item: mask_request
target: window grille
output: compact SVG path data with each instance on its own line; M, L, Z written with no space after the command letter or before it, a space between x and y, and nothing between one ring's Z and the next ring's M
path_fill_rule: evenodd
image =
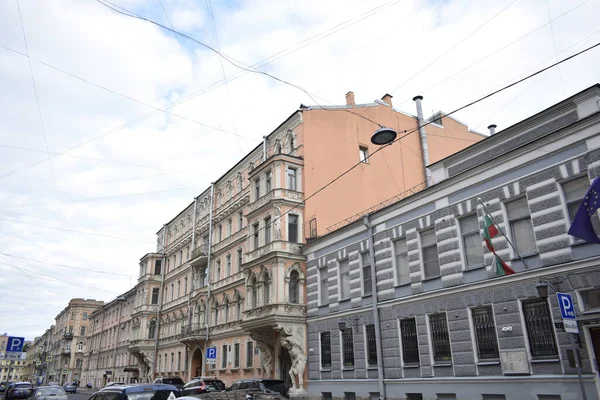
M409 365L413 364L419 364L420 360L419 361L418 339L416 322L415 318L408 318L400 321L402 344L403 359L404 363Z
M478 354L478 358L481 360L498 359L499 355L498 345L496 333L496 329L493 312L491 306L472 309L472 315Z
M522 304L524 316L531 353L533 357L545 357L558 355L553 326L547 301L543 299L530 300Z
M321 347L321 368L331 368L331 339L330 332L328 331L326 332L321 332L321 339L320 343Z
M422 394L416 393L407 393L406 396L407 396L407 400L423 400L423 398Z
M446 317L446 313L440 313L438 314L433 314L429 316L430 326L432 341L434 362L446 362L452 360L449 336Z
M376 366L378 361L377 356L376 343L376 339L375 326L372 324L365 326L365 330L367 343L367 360L369 366Z
M343 359L343 367L354 367L354 356L353 337L353 333L352 328L345 328L342 332L342 337Z

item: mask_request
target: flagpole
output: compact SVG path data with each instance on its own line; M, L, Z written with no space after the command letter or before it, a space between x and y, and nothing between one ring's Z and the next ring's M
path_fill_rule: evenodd
M478 197L477 200L482 206L484 209L486 213L491 219L494 224L502 234L524 265L525 269L529 269L525 261L521 256L516 248L512 243L503 230L495 220L480 197Z

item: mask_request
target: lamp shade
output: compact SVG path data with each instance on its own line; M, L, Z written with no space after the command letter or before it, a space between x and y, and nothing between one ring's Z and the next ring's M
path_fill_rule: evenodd
M338 327L340 331L343 331L346 327L346 323L343 321L339 321L338 323Z
M371 143L378 145L385 145L391 143L396 139L397 133L393 129L389 128L382 127L374 132L371 138Z
M549 286L547 283L543 282L538 282L536 285L536 289L540 298L545 299L549 298L548 297L549 290Z

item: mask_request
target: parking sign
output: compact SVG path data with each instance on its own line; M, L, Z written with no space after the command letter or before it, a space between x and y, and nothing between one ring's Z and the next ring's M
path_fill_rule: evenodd
M206 349L206 363L209 364L216 364L217 350L217 348L215 347L210 347Z
M8 339L6 347L6 352L9 353L18 353L22 352L22 349L25 341L24 337L8 337Z
M571 333L579 333L574 306L573 300L571 294L561 293L557 293L557 297L561 314L563 321L565 331Z

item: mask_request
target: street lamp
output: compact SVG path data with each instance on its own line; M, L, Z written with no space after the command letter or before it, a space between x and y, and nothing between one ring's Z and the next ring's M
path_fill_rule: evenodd
M380 129L376 130L373 134L371 138L371 142L376 145L382 145L391 144L396 138L397 132L390 128L382 127Z
M552 288L556 294L559 291L556 285L557 285L563 281L556 278L553 282L549 280L543 280L545 281L540 280L535 286L538 293L538 296L544 300L548 298L549 294L549 288Z
M346 328L346 323L347 323L352 326L355 327L356 332L358 333L358 323L360 319L360 316L354 316L351 318L345 318L341 319L338 323L338 327L340 331L344 331Z

